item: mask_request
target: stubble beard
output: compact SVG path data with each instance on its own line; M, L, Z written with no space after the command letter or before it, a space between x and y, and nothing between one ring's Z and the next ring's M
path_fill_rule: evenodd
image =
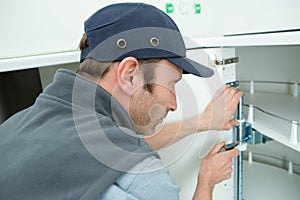
M161 123L161 120L166 116L166 112L162 105L161 106L159 102L150 92L147 91L139 95L134 96L131 100L130 104L131 106L129 110L130 116L135 124L136 132L143 135L147 136L151 135L155 133L156 126Z

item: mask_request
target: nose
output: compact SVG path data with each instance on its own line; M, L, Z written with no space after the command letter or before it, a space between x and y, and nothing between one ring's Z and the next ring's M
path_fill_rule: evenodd
M169 111L173 111L171 112L176 111L177 107L177 102L176 95L173 93L172 92L169 99L168 110Z

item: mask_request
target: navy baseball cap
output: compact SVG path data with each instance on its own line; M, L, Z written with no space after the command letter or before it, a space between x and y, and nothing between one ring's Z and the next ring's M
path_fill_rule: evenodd
M133 56L137 59L166 59L177 66L182 69L184 73L190 73L202 77L209 77L215 74L213 70L205 66L186 57L186 48L181 34L175 22L165 13L154 6L142 3L120 3L107 6L99 10L86 20L84 24L84 28L87 38L88 47L82 49L81 54L80 62L87 58L91 58L100 61L119 61L129 56Z

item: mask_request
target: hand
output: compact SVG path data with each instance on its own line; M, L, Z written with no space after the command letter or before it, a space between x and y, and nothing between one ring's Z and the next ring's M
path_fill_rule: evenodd
M217 144L206 157L202 160L200 170L198 177L199 181L199 187L204 187L208 188L212 191L215 185L216 184L222 181L231 177L232 171L232 159L237 156L239 155L239 151L236 149L229 150L224 152L220 152L220 150L225 144L226 143L222 142L218 144Z
M244 94L243 92L238 90L237 88L231 87L229 85L225 85L225 86L218 90L214 97L213 97L211 101L207 106L204 112L198 118L199 122L198 124L202 126L197 129L202 130L203 130L203 124L205 124L206 130L228 130L233 127L231 126L236 126L240 123L236 120L232 120L232 116L233 116L235 112L240 99Z

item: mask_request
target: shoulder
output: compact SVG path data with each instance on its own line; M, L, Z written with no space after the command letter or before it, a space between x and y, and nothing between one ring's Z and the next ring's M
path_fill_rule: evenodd
M117 190L118 191L127 197L123 199L143 199L147 200L158 199L179 199L179 187L173 183L168 171L163 165L161 160L155 156L149 156L141 162L136 165L118 179L115 184L108 189L104 195L105 196L109 195L109 193L114 193L115 195ZM121 197L117 199L122 199Z

